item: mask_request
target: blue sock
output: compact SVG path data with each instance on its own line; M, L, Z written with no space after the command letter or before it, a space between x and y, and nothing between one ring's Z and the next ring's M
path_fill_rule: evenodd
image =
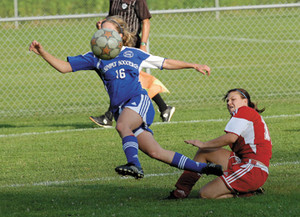
M201 173L201 170L207 165L206 163L202 163L194 161L181 154L176 152L173 159L171 163L171 167L172 166L176 167L180 169L192 171L196 172Z
M131 163L139 167L141 167L141 165L138 158L138 142L136 137L132 135L128 136L127 136L122 139L123 149L123 150L125 153L128 163Z

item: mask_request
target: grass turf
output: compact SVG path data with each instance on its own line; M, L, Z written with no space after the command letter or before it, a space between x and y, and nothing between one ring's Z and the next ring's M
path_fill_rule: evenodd
M114 167L126 162L120 143L120 139L114 129L102 129L97 127L84 115L51 116L44 118L19 119L17 123L10 119L5 120L1 126L2 132L0 139L1 143L0 149L2 156L0 163L0 168L2 173L0 183L0 216L197 216L297 216L300 191L299 186L300 180L299 153L299 115L297 111L298 104L293 103L285 105L275 105L265 112L265 120L268 125L273 143L273 155L270 168L270 175L264 187L266 191L266 195L247 198L220 200L205 200L197 199L197 190L214 177L207 176L199 180L188 200L172 201L163 200L173 188L176 181L180 174L180 170L152 159L140 152L140 158L146 177L141 180L128 179L120 178L114 171ZM211 139L222 134L228 119L224 115L225 107L215 106L204 107L200 110L177 110L172 123L164 124L160 123L157 115L156 122L152 127L156 139L164 148L180 152L190 157L196 152L195 148L183 143L183 140L195 138L205 140ZM277 112L282 109L283 113Z

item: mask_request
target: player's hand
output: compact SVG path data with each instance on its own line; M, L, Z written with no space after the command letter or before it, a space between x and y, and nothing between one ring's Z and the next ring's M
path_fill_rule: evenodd
M184 142L188 144L190 144L194 146L199 148L203 148L204 146L204 142L197 140L185 140Z
M194 69L200 72L204 75L208 75L209 77L211 69L206 65L195 64Z
M44 51L42 45L38 42L35 40L30 44L29 49L29 51L33 51L35 53L39 55L40 55L42 54L40 53Z

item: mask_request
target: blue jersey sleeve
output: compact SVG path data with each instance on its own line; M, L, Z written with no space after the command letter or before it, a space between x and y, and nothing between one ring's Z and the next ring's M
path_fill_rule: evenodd
M97 64L101 61L96 57L94 56L92 52L89 52L83 55L73 56L68 56L67 59L71 66L73 72L81 70L95 70L97 66Z

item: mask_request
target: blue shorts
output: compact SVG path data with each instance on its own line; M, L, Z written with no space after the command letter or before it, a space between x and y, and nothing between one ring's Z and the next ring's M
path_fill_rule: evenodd
M117 121L119 116L123 110L124 108L128 108L134 111L140 115L142 117L143 121L142 125L133 131L134 135L137 136L145 130L148 131L153 134L152 130L148 127L153 123L155 112L153 105L149 96L144 94L140 94L140 95L134 97L127 101L123 103L119 106L119 110L114 115L115 120Z

